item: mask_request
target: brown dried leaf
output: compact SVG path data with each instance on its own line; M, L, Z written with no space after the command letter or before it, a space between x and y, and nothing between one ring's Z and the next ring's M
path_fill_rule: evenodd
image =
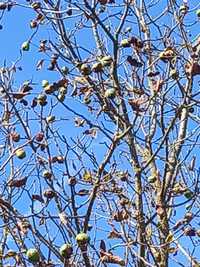
M27 177L25 177L21 179L11 180L8 182L8 186L13 187L15 187L19 188L25 185L26 185L27 179Z

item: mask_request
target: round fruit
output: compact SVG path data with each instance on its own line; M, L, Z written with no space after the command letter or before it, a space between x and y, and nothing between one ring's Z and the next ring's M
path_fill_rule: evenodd
M87 234L83 232L82 232L78 234L77 233L76 240L79 246L80 245L87 244L89 242L89 238Z
M89 65L85 64L82 64L80 69L81 69L82 74L85 75L89 75L91 73L91 69Z
M29 51L30 47L30 45L28 41L24 42L21 46L21 49L24 51Z
M116 94L116 90L113 88L109 88L111 89L107 89L105 92L104 96L107 98L114 98Z
M18 149L17 150L15 153L16 156L20 159L22 159L26 157L26 153L24 149L22 148Z
M26 254L26 255L28 258L28 260L34 263L38 262L40 259L40 255L37 249L33 248L30 249L29 248Z
M199 8L196 12L196 14L199 18L200 16L200 10Z
M129 39L123 39L120 44L122 48L123 46L125 48L126 47L130 47L131 45Z
M184 193L184 196L188 199L192 198L193 194L188 188Z
M51 123L55 121L55 116L48 116L46 119L47 123Z
M42 86L43 88L49 85L49 84L48 80L42 80Z
M73 252L73 248L72 248L71 244L64 244L60 247L60 251L59 249L60 253L60 255L63 257L68 259L69 258L70 258Z
M43 175L44 178L50 179L52 177L52 173L50 171L46 170L44 170Z
M170 74L171 78L175 80L179 78L179 74L177 70L173 69L170 71Z
M47 94L53 94L51 93L55 92L56 89L54 85L53 84L49 84L44 87L44 92Z
M51 199L55 197L56 195L56 194L53 190L49 189L46 189L43 193L44 197L45 197L49 199Z

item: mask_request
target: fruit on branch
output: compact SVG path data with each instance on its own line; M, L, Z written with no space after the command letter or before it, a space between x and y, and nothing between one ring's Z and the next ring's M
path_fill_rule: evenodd
M175 80L177 80L179 78L179 74L177 70L176 69L172 69L170 72L170 77Z
M163 61L166 62L172 60L176 55L172 47L168 47L163 50L165 51L163 51L159 54L159 58Z
M49 85L49 81L47 80L42 80L42 87L44 88Z
M96 62L98 63L93 64L92 69L93 72L98 73L98 72L102 72L103 68L103 64L100 62Z
M199 238L200 236L200 229L196 230L196 234Z
M105 93L104 94L105 98L111 98L111 99L115 97L116 95L116 90L113 88L109 88L111 89L106 89Z
M199 8L196 12L196 14L200 19L200 9Z
M20 159L22 159L26 157L26 153L24 149L22 148L20 148L16 150L15 155Z
M39 261L40 259L40 255L38 250L34 248L31 248L27 250L26 255L29 261L33 263L35 263Z
M126 47L130 47L131 46L131 42L130 41L132 40L128 39L124 39L122 40L121 41L120 46L126 48Z
M51 179L52 175L52 173L50 171L46 170L44 170L43 173L43 177L47 179Z
M22 43L21 48L23 51L29 51L30 47L30 42L28 41L26 41Z
M184 196L188 199L192 198L193 194L193 192L189 191L191 190L187 188L185 192L184 191Z
M64 157L61 155L60 155L56 157L58 163L60 164L64 163Z
M81 72L84 76L89 75L91 73L91 69L89 65L87 64L82 64L80 68Z
M55 197L56 195L56 194L53 190L49 189L46 189L43 193L44 197L45 197L49 199L51 199Z
M65 244L64 244L61 246L59 251L61 256L67 259L69 259L71 257L73 253L73 249L71 244L67 243Z
M54 93L57 89L57 87L56 83L52 83L54 84L50 84L44 87L44 91L46 94L50 94Z
M47 101L47 96L43 94L39 94L37 98L37 103L41 105L41 106L45 106L47 103L46 99Z
M89 240L89 236L85 233L84 232L80 232L78 235L77 233L76 240L79 246L88 244Z
M91 100L89 96L85 96L83 100L84 104L88 105L89 104L91 103Z
M51 115L52 116L48 116L46 119L47 123L51 123L55 121L55 116Z
M12 141L17 142L21 141L20 140L20 134L16 132L15 132L11 133L11 135Z

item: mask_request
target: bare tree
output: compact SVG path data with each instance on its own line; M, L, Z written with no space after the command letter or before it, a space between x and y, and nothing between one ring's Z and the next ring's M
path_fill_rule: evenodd
M200 67L199 56L200 40L198 36L200 13L198 1L174 1L114 0L43 0L36 2L29 0L16 2L12 1L0 2L1 17L3 30L3 20L9 12L27 13L31 18L24 27L31 32L29 38L21 44L18 57L13 64L5 64L0 68L1 82L1 100L0 105L1 119L0 136L1 140L0 155L1 190L0 192L1 266L63 266L67 267L118 266L156 267L179 266L200 266L200 259L198 254L200 233L199 218L200 214L198 150L200 133L199 126L199 83ZM23 71L23 65L27 59L29 66L34 66L34 73L26 73L27 79L19 85L20 75ZM2 40L1 45L6 45L6 41ZM31 58L26 57L30 52ZM22 39L26 35L22 32Z

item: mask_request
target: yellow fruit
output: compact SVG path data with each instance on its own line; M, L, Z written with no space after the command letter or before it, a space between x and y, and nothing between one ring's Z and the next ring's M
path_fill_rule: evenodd
M55 116L48 116L46 119L47 123L51 123L55 121Z
M25 42L21 45L21 49L24 51L29 51L30 47L30 43L27 41Z
M20 159L22 159L26 157L26 153L24 149L22 148L18 149L17 150L15 153L16 156Z
M89 238L87 234L83 232L82 232L78 234L77 233L76 240L79 246L80 245L87 244L89 242Z
M48 80L42 80L42 86L43 88L49 85L49 84Z

